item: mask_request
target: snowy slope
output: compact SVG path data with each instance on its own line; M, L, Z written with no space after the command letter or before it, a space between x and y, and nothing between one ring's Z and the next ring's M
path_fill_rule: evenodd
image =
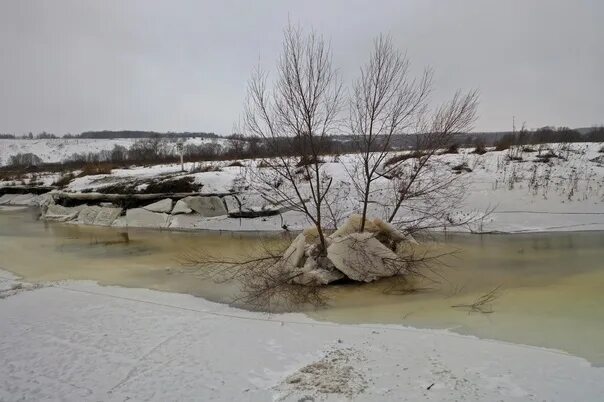
M135 140L131 139L117 139L107 140L85 139L40 139L24 140L0 139L0 166L8 163L10 156L20 153L33 153L41 158L45 162L60 162L66 159L74 153L81 153L98 152L111 149L116 145L123 146L129 148Z
M64 161L74 153L97 153L104 150L111 150L116 144L128 148L137 140L135 139L118 139L39 139L0 139L0 166L8 164L10 156L20 153L33 153L41 158L43 162L51 163ZM186 140L185 144L194 144L198 145L204 143L213 142L225 144L226 140L220 139L190 138Z

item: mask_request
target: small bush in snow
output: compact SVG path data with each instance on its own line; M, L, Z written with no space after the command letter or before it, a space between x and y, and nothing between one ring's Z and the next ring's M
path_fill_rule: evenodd
M18 153L18 154L10 156L8 164L13 167L27 168L32 167L38 166L42 164L42 159L36 155L32 153Z
M194 177L183 177L178 179L161 181L156 181L151 183L141 191L148 194L173 193L188 193L197 192L201 186L195 183Z
M495 143L495 150L498 151L503 151L509 149L512 144L512 139L507 136L505 136Z
M299 167L311 165L317 163L323 163L325 162L321 159L316 157L303 155L305 156L301 157L296 166Z
M466 162L464 162L460 164L453 167L452 170L456 173L458 174L464 172L472 172L472 169L468 166Z
M53 185L62 188L66 187L69 183L75 179L75 175L71 172L68 172L68 173L61 175L61 177L54 182Z
M459 152L459 145L454 143L455 144L451 144L447 149L442 152L442 154L458 154Z
M223 170L218 165L212 164L204 164L198 163L200 164L195 164L191 170L190 169L190 173L195 173L214 172L218 172Z
M111 174L113 166L110 164L102 164L87 164L83 166L81 173L77 177L82 177L92 175Z
M384 162L384 167L388 166L393 165L406 160L408 159L419 158L425 155L425 154L419 151L414 151L414 152L396 155L388 159Z
M482 143L478 143L477 145L476 143L476 148L471 152L474 154L482 155L488 152L484 144Z

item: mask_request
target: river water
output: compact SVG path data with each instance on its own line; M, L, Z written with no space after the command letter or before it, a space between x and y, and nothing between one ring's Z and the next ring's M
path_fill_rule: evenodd
M586 358L597 366L604 364L604 231L501 235L440 235L423 241L439 253L456 251L413 285L414 291L402 291L396 282L388 280L366 285L341 285L330 287L327 306L305 312L315 319L346 323L367 323L398 324L427 328L443 328L480 337L558 349ZM101 284L139 287L190 294L221 302L230 302L237 296L238 286L233 283L217 283L209 278L208 270L188 267L182 264L188 255L202 252L235 258L253 255L266 244L281 246L288 241L288 236L227 233L193 233L135 230L44 223L37 221L34 211L0 212L0 268L14 273L31 282L71 279L95 280ZM494 299L476 311L455 305L470 305L494 289Z

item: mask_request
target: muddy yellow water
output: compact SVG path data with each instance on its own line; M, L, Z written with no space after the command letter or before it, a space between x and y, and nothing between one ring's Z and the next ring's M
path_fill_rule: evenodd
M444 264L425 272L426 278L404 286L391 280L365 285L340 285L329 288L327 307L306 313L316 319L347 323L391 323L430 328L444 328L481 337L559 349L583 357L598 365L604 365L604 231L513 235L455 235L441 236L425 241L435 253L457 252L444 258ZM238 295L236 282L217 283L212 277L212 270L193 268L181 264L191 255L209 253L216 258L236 258L254 254L267 244L277 247L288 240L282 236L267 237L254 234L187 233L133 230L40 223L28 212L0 212L0 268L17 274L32 282L68 279L89 279L105 284L139 287L186 293L221 302L232 302ZM481 298L490 293L492 297L483 304Z
M71 279L96 281L104 285L118 285L130 287L139 287L190 294L221 302L229 302L235 297L238 287L235 283L221 281L217 283L207 268L202 270L187 265L189 258L199 258L201 251L204 257L219 258L246 258L250 255L256 255L266 243L265 237L257 234L217 233L192 233L146 230L122 230L113 228L42 222L36 219L35 211L7 213L0 211L0 268L14 273L30 281L51 281ZM286 237L269 237L270 244L282 244Z

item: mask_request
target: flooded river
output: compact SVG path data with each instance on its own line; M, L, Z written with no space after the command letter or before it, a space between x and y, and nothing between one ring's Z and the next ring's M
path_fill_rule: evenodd
M460 333L513 342L560 349L586 358L596 365L604 365L604 232L575 232L484 236L455 234L435 237L433 246L441 252L457 251L456 255L445 258L446 263L428 274L428 279L416 284L416 292L401 292L391 280L365 285L339 285L330 288L328 307L306 313L315 319L347 323L391 323L430 328L447 328ZM214 283L204 270L189 268L181 264L184 255L209 249L216 256L240 257L256 253L264 244L283 245L288 239L280 235L269 237L252 234L188 233L133 230L43 223L36 220L30 211L0 212L0 267L33 282L69 279L89 279L104 284L147 288L191 294L220 302L231 302L238 292L234 283ZM455 305L469 305L495 289L493 300L482 306L482 312Z

